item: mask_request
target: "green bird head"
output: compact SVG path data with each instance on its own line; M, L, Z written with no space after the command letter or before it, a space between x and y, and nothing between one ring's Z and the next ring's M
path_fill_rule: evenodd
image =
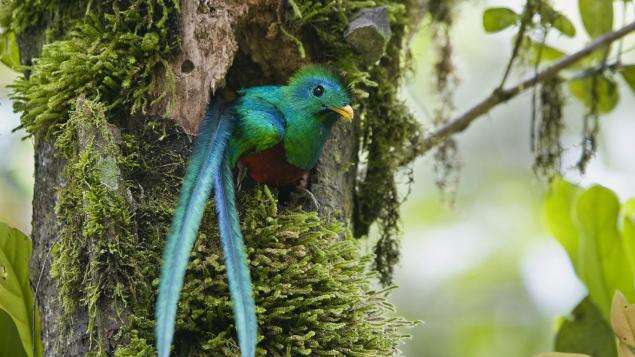
M325 112L331 111L336 113L342 118L349 121L353 119L354 113L350 103L349 95L346 89L335 74L322 66L313 65L304 67L293 75L285 89L289 103L299 111L312 115L316 115Z

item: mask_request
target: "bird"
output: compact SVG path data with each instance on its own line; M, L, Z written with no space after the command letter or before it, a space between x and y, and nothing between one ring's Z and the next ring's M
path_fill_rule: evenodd
M242 357L254 357L258 341L256 312L248 263L235 201L233 170L239 163L246 168L250 177L256 182L275 187L294 186L300 190L306 189L308 173L316 166L336 121L353 121L354 115L348 90L333 71L322 65L307 65L295 72L285 85L267 85L237 90L238 97L232 102L224 103L220 100L212 100L199 127L163 253L157 301L155 307L156 326L155 331L157 354L162 357L169 357L173 337L178 301L183 284L190 253L194 245L207 200L214 190L215 209L231 298L238 343Z

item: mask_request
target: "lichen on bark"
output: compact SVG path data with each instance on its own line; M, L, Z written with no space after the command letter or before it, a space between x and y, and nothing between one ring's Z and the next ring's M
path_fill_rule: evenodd
M157 114L157 108L179 98L174 92L188 76L174 71L184 69L179 39L179 3L174 0L130 0L81 3L83 11L68 10L68 2L60 0L37 1L9 2L20 24L14 26L24 39L32 35L49 41L27 72L14 86L15 109L22 113L22 127L35 138L38 149L53 141L57 148L37 151L42 161L53 160L65 169L60 172L41 170L53 175L57 194L49 203L56 207L56 217L39 216L34 223L50 228L38 230L37 267L47 273L46 250L54 236L61 237L53 249L50 298L59 300L67 318L61 320L50 314L44 315L46 336L54 336L55 329L72 328L79 338L61 341L59 349L79 340L78 355L89 351L124 356L153 354L153 310L163 242L168 230L192 140L175 122ZM320 199L332 205L321 217L295 208L279 208L277 200L265 187L256 186L240 192L240 209L252 270L261 331L260 353L274 355L297 354L346 354L385 355L396 351L408 322L394 317L384 291L374 291L367 257L362 257L350 233L350 219L357 235L366 235L372 222L380 222L384 245L377 250L377 267L386 283L397 255L393 245L398 231L398 198L394 176L418 154L419 127L396 94L408 63L403 47L414 25L409 10L416 2L383 0L375 3L388 6L393 35L384 57L376 64L363 63L351 50L342 37L350 17L368 1L294 1L297 11L273 1L251 1L247 7L218 7L220 16L232 16L230 34L237 47L225 77L196 90L215 90L225 82L229 88L280 82L301 65L310 62L328 63L350 82L360 120L355 128L338 127L325 152L327 163L321 162L311 182ZM236 347L222 261L210 202L190 264L177 321L176 350L190 354L236 354ZM361 164L357 185L357 154L360 149L369 157ZM73 19L68 28L58 27L60 18ZM206 10L224 4L219 1L206 1ZM47 353L53 353L52 341L45 340ZM41 192L46 177L36 176ZM259 37L265 29L268 41ZM57 32L43 36L47 29Z
M132 298L143 280L137 265L140 261L140 243L136 236L132 197L125 183L119 166L123 159L117 140L118 130L106 121L104 106L80 97L71 105L74 109L58 134L55 143L57 149L67 160L64 173L65 185L60 191L56 210L57 215L62 218L59 235L51 250L52 260L51 275L57 282L62 310L65 318L71 319L71 314L81 307L87 310L86 334L95 350L104 352L105 346L105 335L119 329L125 320L125 307ZM63 328L69 333L76 333L69 326L72 321L66 321Z

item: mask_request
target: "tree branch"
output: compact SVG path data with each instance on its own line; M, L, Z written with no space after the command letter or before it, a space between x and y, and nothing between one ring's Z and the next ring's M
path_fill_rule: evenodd
M424 138L422 145L424 153L442 142L450 135L464 131L474 121L481 116L487 113L496 106L509 100L526 90L544 81L554 77L562 70L570 66L599 49L608 45L634 31L635 31L635 21L615 31L607 33L601 36L582 49L560 60L531 77L512 87L507 89L497 88L486 98L461 115L455 118L446 124L436 129Z

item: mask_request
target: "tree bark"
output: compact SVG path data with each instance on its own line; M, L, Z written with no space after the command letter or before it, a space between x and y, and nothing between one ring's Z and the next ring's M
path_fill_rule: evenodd
M83 355L88 351L86 338L82 339L80 334L73 334L65 337L58 327L62 318L62 310L59 304L57 285L50 275L50 252L59 235L59 220L56 213L56 208L58 200L58 190L65 185L62 175L65 165L65 161L56 151L49 138L37 137L34 141L35 150L34 187L32 223L32 233L33 251L30 265L31 279L40 313L41 319L41 337L43 342L44 352L46 356L54 355L55 340L69 356ZM38 57L44 43L44 34L48 26L49 20L45 15L43 22L18 35L21 63L28 66L32 64L34 59ZM85 331L87 323L87 313L83 311L73 316L77 331ZM30 75L27 70L25 76Z
M33 253L31 264L31 280L35 290L36 299L40 312L42 324L41 336L45 355L54 355L55 340L71 356L83 355L88 351L86 339L82 339L80 334L73 334L67 337L62 337L63 335L58 327L62 317L62 310L59 303L57 285L50 275L50 252L59 234L59 220L55 212L58 199L58 189L64 185L62 174L65 163L63 159L56 155L55 150L49 141L45 139L35 139L35 179L33 203L32 229ZM85 331L87 323L87 313L83 311L74 315L73 317L77 331Z

